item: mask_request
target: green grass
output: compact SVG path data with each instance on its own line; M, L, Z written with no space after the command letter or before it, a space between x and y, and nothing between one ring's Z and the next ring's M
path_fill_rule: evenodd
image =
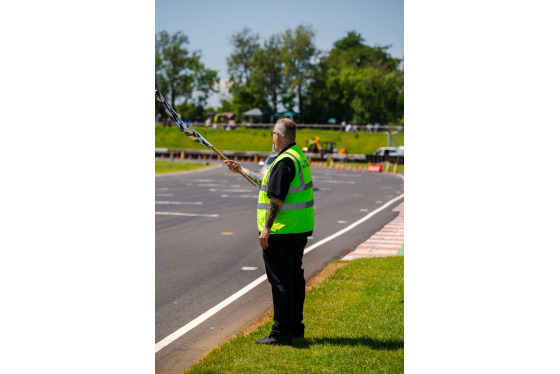
M253 151L265 152L271 150L272 141L270 134L271 129L248 129L241 127L233 131L215 130L209 130L204 127L197 127L196 131L220 150ZM297 129L297 142L298 147L305 147L307 139L319 136L321 141L336 141L338 149L345 148L349 154L366 154L375 152L379 147L387 146L387 135L383 133L347 133L340 131L329 130ZM155 148L182 149L208 149L208 148L190 139L174 126L168 127L157 125L155 129ZM404 145L404 132L391 135L397 145Z
M183 171L194 170L209 167L203 163L191 163L185 162L175 161L155 160L155 173L158 174Z
M254 340L268 335L273 321L269 321L247 336L240 335L211 352L205 359L190 368L187 373L384 373L404 373L404 257L359 259L340 269L314 289L307 293L304 310L304 322L306 326L305 339L295 339L292 347L257 345Z

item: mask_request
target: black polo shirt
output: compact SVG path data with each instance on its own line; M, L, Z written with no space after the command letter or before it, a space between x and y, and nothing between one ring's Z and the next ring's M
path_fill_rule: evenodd
M273 197L284 201L288 193L289 187L295 176L296 167L293 161L289 156L275 163L270 172L267 183L268 187L267 194L269 198ZM296 143L292 143L279 152L278 157Z
M295 177L296 169L294 162L289 156L275 163L270 172L267 183L267 195L269 199L272 197L285 201L291 183ZM282 235L304 236L306 237L312 235L312 231L299 234L284 234ZM296 144L297 143L291 143L279 152L278 157L283 153ZM275 234L279 236L283 234Z

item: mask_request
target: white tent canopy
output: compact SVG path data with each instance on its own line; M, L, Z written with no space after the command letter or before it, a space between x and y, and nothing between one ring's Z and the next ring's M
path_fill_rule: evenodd
M250 110L243 113L242 115L244 116L255 117L259 117L263 115L264 113L263 111L258 108L254 108Z

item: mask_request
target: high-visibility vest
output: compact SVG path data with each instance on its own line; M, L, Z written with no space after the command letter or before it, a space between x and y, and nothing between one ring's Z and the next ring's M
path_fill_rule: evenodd
M296 168L294 179L290 184L289 190L276 219L271 229L271 234L280 234L303 233L312 231L314 226L314 213L313 186L311 173L309 163L307 158L297 146L295 144L287 150L279 155L267 170L264 176L258 197L257 218L259 233L264 228L269 207L270 200L267 195L269 174L278 161L288 157L293 160Z

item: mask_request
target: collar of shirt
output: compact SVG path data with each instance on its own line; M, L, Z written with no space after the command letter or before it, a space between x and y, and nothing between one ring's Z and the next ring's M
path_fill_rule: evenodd
M278 156L289 149L290 148L295 145L296 145L295 141L294 143L292 143L288 145L284 148L278 153Z

